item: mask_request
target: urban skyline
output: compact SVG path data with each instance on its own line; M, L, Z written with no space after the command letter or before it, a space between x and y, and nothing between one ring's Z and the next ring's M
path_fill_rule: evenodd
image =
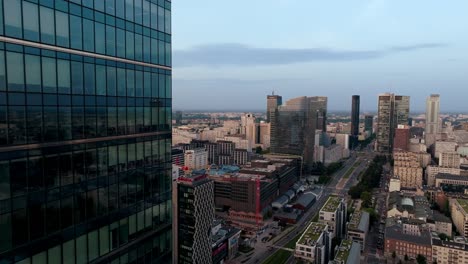
M305 1L238 1L231 3L204 0L190 3L174 2L174 8L179 11L174 14L174 74L174 108L191 110L204 109L209 105L211 109L265 109L263 97L273 90L285 98L320 95L329 97L329 110L347 110L349 97L354 94L361 94L361 109L365 111L377 110L376 95L387 92L411 96L412 110L420 112L425 112L425 94L443 94L440 108L450 112L467 111L463 98L468 97L466 86L468 78L464 71L468 66L468 38L466 32L467 17L462 10L468 10L468 3L462 0L452 1L449 5L435 1L415 1L361 0L353 3ZM235 19L240 13L245 19Z

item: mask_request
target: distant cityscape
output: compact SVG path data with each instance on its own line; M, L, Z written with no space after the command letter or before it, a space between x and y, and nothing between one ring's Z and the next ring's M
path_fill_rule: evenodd
M466 24L462 21L468 8L461 3L408 3L392 10L393 1L342 1L339 5L325 1L244 1L90 0L0 0L0 264L307 264L379 264L457 264L468 263L468 120L465 53ZM449 13L434 6L456 7ZM205 110L183 110L201 104ZM439 41L429 38L439 33L445 37ZM179 34L173 38L172 19ZM460 106L460 113L447 112ZM436 48L450 52L437 54ZM174 79L173 65L179 69Z

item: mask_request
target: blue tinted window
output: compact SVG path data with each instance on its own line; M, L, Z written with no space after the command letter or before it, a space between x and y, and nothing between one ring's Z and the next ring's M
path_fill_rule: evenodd
M115 15L115 0L105 0L105 12L108 14Z
M116 68L114 67L107 67L107 94L110 95L116 95L116 89L117 85L116 76Z
M58 60L57 62L57 66L58 88L59 93L64 93L69 94L70 92L70 85L71 81L70 74L70 61L64 60Z
M143 24L145 27L149 27L150 25L150 5L149 1L147 1L143 0L143 8L142 12L143 18Z
M54 13L55 12L51 9L41 6L40 9L40 19L41 37L41 41L45 43L51 44L55 44Z
M7 73L8 79L8 89L11 91L24 91L24 73L23 54L11 52L7 52L7 65L8 65L7 69L8 75Z
M39 56L29 55L25 55L25 62L26 84L26 90L29 92L41 92L41 61Z
M150 16L151 18L151 28L153 29L157 29L157 24L158 20L157 13L157 5L152 3L151 4Z
M126 94L126 74L125 69L119 68L117 68L117 91L119 96L125 96Z
M139 61L143 61L143 42L142 35L136 34L135 35L135 60Z
M95 69L94 64L85 63L84 66L84 74L85 80L84 84L85 88L85 94L95 94Z
M106 50L105 35L105 28L104 24L96 22L95 24L96 44L96 52L99 53L104 54L106 53L105 48Z
M90 20L86 19L83 19L83 30L85 33L83 36L83 42L84 50L87 51L93 52L95 47L94 44L95 44L94 37L95 36L94 31L94 22Z
M116 42L117 48L117 56L120 57L125 58L125 51L126 53L125 44L125 31L121 29L117 28L116 30L117 36Z
M129 59L134 59L135 52L134 41L134 35L136 35L132 32L126 31L126 58Z
M23 16L24 38L28 40L37 41L39 41L39 24L38 5L27 2L23 2Z
M127 69L127 96L135 96L135 75L134 70Z
M83 74L82 63L80 62L71 62L72 83L72 93L75 94L83 94Z
M55 12L56 24L56 37L57 45L65 47L69 47L69 26L68 15L64 13L57 11Z
M70 18L70 30L71 44L71 48L80 49L82 49L82 22L80 17L75 16L71 15Z
M125 18L125 4L123 0L118 0L115 2L116 16L120 18Z
M57 89L56 90L57 85L56 64L56 60L55 58L51 58L43 57L42 64L42 66L43 90L45 92L55 93Z
M106 95L106 67L102 65L96 65L96 94L101 95Z
M3 1L4 5L4 10L6 11L4 15L5 23L5 34L9 36L20 38L22 37L22 24L21 17L22 19L21 8L21 1L19 0L6 0L8 1Z
M142 8L142 0L134 0L135 12L135 23L142 24L143 13Z
M6 89L5 69L5 54L3 50L0 50L0 91L5 91Z
M104 1L102 0L95 0L94 3L94 8L99 11L104 12Z
M125 0L125 18L128 20L133 22L134 20L134 13L133 6L134 8L133 0Z
M115 56L115 47L116 49L115 40L115 28L111 26L107 25L106 26L106 54L108 55Z

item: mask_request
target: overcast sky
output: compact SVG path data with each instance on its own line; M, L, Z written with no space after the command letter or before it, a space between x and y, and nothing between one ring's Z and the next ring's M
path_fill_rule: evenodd
M351 1L335 0L322 1L312 0L177 0L172 2L173 84L173 108L179 110L262 110L266 108L266 95L273 91L283 96L283 100L303 95L310 96L321 95L329 97L329 110L351 110L351 95L361 94L361 111L372 111L376 109L378 93L390 92L411 96L411 111L424 111L426 97L432 93L441 93L441 111L453 111L468 112L468 1L464 0L355 0Z

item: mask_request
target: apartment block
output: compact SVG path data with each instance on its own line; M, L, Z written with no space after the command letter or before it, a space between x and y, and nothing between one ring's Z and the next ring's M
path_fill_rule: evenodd
M303 260L310 263L323 264L327 264L329 260L331 252L331 242L332 238L330 233L328 229L328 225L323 223L311 222L306 230L299 239L296 243L294 254L295 257Z
M466 238L467 236L468 238L468 200L464 199L451 199L450 202L450 208L452 220L457 230L460 234Z
M325 204L321 209L319 213L319 222L323 223L328 225L333 237L343 238L345 234L346 224L346 210L347 206L344 198L336 196L330 196Z

